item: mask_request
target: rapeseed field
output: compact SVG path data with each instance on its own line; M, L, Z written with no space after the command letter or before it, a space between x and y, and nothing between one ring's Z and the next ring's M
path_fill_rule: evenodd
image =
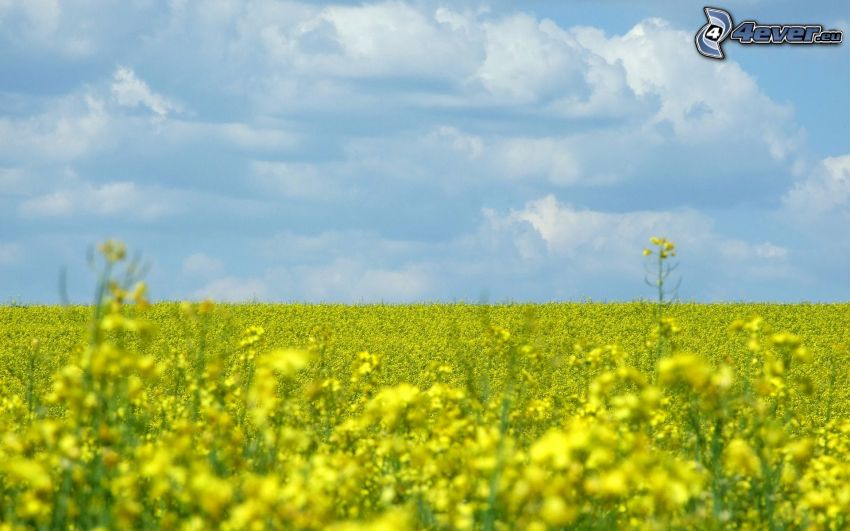
M0 307L0 529L436 529L841 529L850 526L850 421L848 371L850 305L704 304L670 303L672 243L656 237L645 252L657 296L653 302L616 303L360 305L149 303L135 263L127 263L123 245L109 241L101 247L103 271L94 306Z

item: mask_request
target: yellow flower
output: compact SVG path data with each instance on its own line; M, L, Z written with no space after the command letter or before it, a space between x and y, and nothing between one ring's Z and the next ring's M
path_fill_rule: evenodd
M308 350L287 348L285 349L276 349L271 351L266 354L259 360L258 364L264 365L272 369L282 376L288 377L293 375L307 365L311 358L311 354Z
M573 521L577 517L577 512L575 508L571 507L559 496L547 496L544 500L540 512L540 516L545 522L551 526L563 526Z
M759 476L761 471L759 459L749 444L744 440L740 438L736 438L731 440L725 450L724 463L726 470L729 474L737 474L745 476Z
M596 477L589 479L587 483L587 487L589 492L600 495L604 497L617 497L624 496L628 491L628 480L625 473L619 469L615 469L603 473Z
M126 255L126 245L122 242L113 239L109 239L100 245L98 249L108 262L115 263L124 259Z
M52 487L52 482L49 473L42 464L30 459L19 458L0 466L0 470L4 470L11 478L20 484L27 485L37 492L48 492Z

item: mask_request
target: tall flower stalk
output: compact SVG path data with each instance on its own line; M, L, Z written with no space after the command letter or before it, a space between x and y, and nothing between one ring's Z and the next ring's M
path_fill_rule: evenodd
M643 249L643 254L648 260L645 282L656 292L656 302L653 307L655 325L652 356L646 369L651 372L667 346L670 336L677 330L674 322L666 318L666 310L676 298L681 282L681 278L671 287L669 281L671 274L675 271L679 264L670 262L676 255L676 248L673 242L664 237L652 236L650 240L651 247Z

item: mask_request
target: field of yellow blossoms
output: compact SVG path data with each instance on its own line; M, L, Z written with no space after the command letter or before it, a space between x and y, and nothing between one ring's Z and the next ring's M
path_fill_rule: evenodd
M847 347L850 342L850 305L694 304L664 302L665 261L675 251L671 243L656 239L645 255L658 263L658 302L525 304L350 305L147 303L145 285L135 279L136 265L114 241L101 246L104 269L95 306L0 308L0 529L387 529L842 529L850 526L850 420Z

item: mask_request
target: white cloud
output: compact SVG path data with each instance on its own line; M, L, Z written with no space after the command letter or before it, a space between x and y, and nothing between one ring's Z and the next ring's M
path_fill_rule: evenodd
M269 296L282 300L361 302L402 302L459 296L475 298L488 291L492 296L559 298L601 293L637 296L645 293L641 279L645 271L641 252L652 235L668 236L678 244L686 278L700 280L687 291L711 295L723 286L731 286L728 296L740 296L747 282L785 282L796 276L788 249L769 240L752 243L718 233L711 218L694 210L608 212L571 207L550 195L527 203L519 209L503 212L484 209L480 228L445 241L394 241L369 232L324 232L312 236L283 233L271 239L257 239L252 245L254 252L277 265L262 276L263 284L276 287ZM607 278L605 287L595 284Z
M796 216L809 221L837 211L846 215L850 200L850 154L841 156L828 158L820 163L809 177L795 184L792 189L787 192L783 199L785 206Z
M266 150L283 149L289 149L297 145L299 136L288 130L258 127L240 123L225 123L223 124L210 124L206 125L223 139L245 149L262 149Z
M759 258L782 259L788 257L789 253L789 249L767 242L761 243L753 246L754 254Z
M523 13L493 13L435 6L432 2L417 3L395 1L321 7L309 4L221 3L211 12L188 13L193 4L175 10L175 17L198 17L209 57L235 65L231 90L239 91L266 113L311 109L353 111L415 106L518 109L523 115L607 120L592 131L579 134L562 153L549 155L545 142L567 143L565 138L534 138L536 145L516 146L515 159L531 149L547 152L549 168L535 173L548 173L557 184L617 181L667 158L671 145L685 145L695 150L734 148L756 162L765 158L792 163L803 140L789 107L777 104L763 93L753 78L732 60L708 62L693 51L692 29L678 30L662 19L646 19L621 35L607 35L598 28L560 26L552 20ZM350 78L380 78L391 82L378 93L367 90ZM736 127L744 122L774 124L768 128ZM415 88L396 80L406 77L424 81ZM462 146L459 136L457 151L481 152L475 145ZM628 149L613 161L609 155L613 149ZM531 135L517 133L519 144Z
M400 270L374 269L366 270L352 288L352 295L353 299L366 300L401 301L409 302L420 300L427 295L430 285L430 280L425 272L412 268L407 268Z
M592 253L607 252L618 254L639 252L649 237L655 235L667 235L675 240L698 241L711 234L711 220L695 211L685 209L677 211L642 211L615 213L578 209L561 203L551 194L537 200L528 202L523 209L511 212L509 219L515 222L524 222L530 224L543 240L550 252L574 257Z
M109 124L109 118L102 101L88 94L77 94L55 100L41 113L22 118L0 117L0 154L10 159L32 162L42 162L46 159L62 161L78 159L103 146Z
M210 299L223 302L244 302L256 299L263 299L267 292L267 287L263 280L255 278L223 277L212 281L201 289L196 291L194 295L196 299Z
M486 56L474 75L490 93L497 96L505 96L521 102L532 102L546 96L575 89L581 86L584 50L579 49L578 43L567 32L548 19L540 21L530 15L516 14L494 22L485 22L483 26L484 46L486 50Z
M300 136L292 131L292 125L266 119L260 124L237 122L192 121L175 119L173 113L179 110L179 106L152 91L128 69L119 68L108 89L114 99L110 103L104 90L90 88L61 97L41 99L30 98L29 105L42 107L37 112L15 116L0 116L0 162L15 161L17 168L0 167L0 189L12 182L20 182L20 175L27 174L27 166L38 166L82 160L115 147L124 150L167 150L184 143L214 142L247 151L270 152L289 150L299 145ZM118 107L142 105L155 116L154 120L119 112Z
M274 263L290 262L309 266L326 264L336 256L344 256L351 260L380 266L414 256L423 251L423 243L385 238L376 233L359 230L330 230L311 235L294 233L290 231L282 232L269 237L259 238L252 243L252 247L257 254Z
M258 161L252 161L251 168L255 180L263 189L271 190L285 197L296 198L316 198L336 196L338 191L329 178L323 172L321 166L303 163L293 163Z
M305 73L318 73L342 76L423 75L446 79L455 79L471 69L476 61L476 49L470 33L474 28L463 23L464 15L450 12L445 8L432 12L425 12L407 3L394 1L354 6L331 6L324 9L317 15L302 22L288 35L267 28L263 36L270 52L279 58L284 58Z
M693 52L692 31L676 29L662 19L646 19L621 35L608 35L594 27L562 28L551 20L526 14L490 15L394 2L328 8L316 13L305 13L301 23L269 24L277 34L276 57L288 67L273 68L258 98L274 95L275 105L321 106L323 102L335 108L360 109L383 106L515 107L526 117L604 119L591 128L539 135L474 135L453 125L438 126L429 133L431 140L442 138L451 150L480 162L476 167L462 167L440 172L449 175L476 173L513 178L529 178L562 186L617 183L651 172L654 179L682 179L667 168L680 158L687 179L712 179L721 187L738 178L722 167L723 157L699 158L706 152L724 153L725 157L745 159L746 170L780 171L795 163L804 138L789 106L776 103L761 90L754 78L733 61L711 62ZM419 77L455 83L434 83L435 89L386 88L379 97L346 83L347 76L373 76L393 80L414 70ZM418 55L433 48L420 45L434 40L447 46L442 68L434 72ZM773 124L767 128L737 127L744 122ZM769 186L780 181L759 176ZM411 174L410 168L398 168L398 174Z
M0 243L0 265L10 265L19 262L23 255L20 246L14 243Z
M494 150L493 156L496 162L496 167L513 177L540 177L558 185L566 185L573 184L579 181L583 175L581 164L578 157L572 153L574 149L570 142L552 138L513 138L501 142Z
M288 269L286 275L290 278L291 297L317 301L378 302L407 302L419 300L426 296L431 285L429 275L419 266L388 268L373 267L362 262L344 258L338 258L325 265L306 267L299 266Z
M25 200L20 206L20 210L23 215L27 217L60 217L70 215L74 210L74 206L70 193L66 191L60 192L57 191Z
M29 23L29 28L35 38L45 39L55 32L59 25L61 14L61 8L58 0L27 0L29 1L12 2L13 5L17 4L25 13Z
M646 114L651 106L651 101L638 95L628 84L623 61L607 59L593 50L576 46L575 53L581 56L583 64L581 74L584 84L584 90L569 90L562 94L554 94L550 103L545 106L546 111L568 118L608 117L627 118ZM573 29L577 35L593 34L598 42L606 41L602 31L594 28Z
M472 133L456 126L438 126L423 134L407 134L353 140L348 142L346 152L348 157L334 173L354 176L368 174L387 179L414 179L463 193L471 185L497 185L510 189L505 193L513 193L518 182L545 190L575 186L606 186L631 180L650 164L654 153L663 151L663 145L647 149L639 143L648 141L634 133L607 130L546 136L513 136L490 132ZM702 175L691 175L683 168L684 178L701 179Z
M0 167L0 195L18 195L27 187L26 174L21 168L14 168Z
M351 140L346 143L346 159L338 162L317 164L283 164L280 168L323 181L332 176L333 189L345 181L353 185L361 185L364 177L393 181L404 180L424 182L431 186L438 186L461 194L466 186L481 184L511 186L518 180L539 185L554 185L559 187L606 184L616 180L601 171L602 161L597 159L584 144L594 144L590 139L583 142L571 137L546 137L501 136L492 134L479 135L464 131L457 127L444 125L435 127L425 133L403 134ZM606 158L611 166L627 168L637 161ZM625 174L613 171L622 180Z
M535 112L570 117L643 117L644 126L669 124L680 139L694 144L708 139L719 142L734 129L733 135L764 146L775 159L785 159L795 152L801 141L800 132L793 126L790 108L775 103L760 90L755 80L732 61L710 62L693 53L692 32L674 29L662 19L646 19L623 35L606 36L599 28L563 28L551 20L521 13L502 15L455 11L442 7L435 10L402 2L383 2L353 6L332 6L319 11L303 10L293 17L292 12L280 22L261 20L247 8L240 31L252 24L266 54L283 66L273 69L264 82L278 100L292 100L304 105L323 100L334 107L347 100L352 107L364 104L364 94L339 80L362 76L394 78L410 75L451 82L441 89L399 96L403 101L435 104L442 101L468 107L483 105L539 105ZM743 119L761 123L777 123L773 129L756 131L733 127ZM368 105L384 105L385 98L370 98ZM268 98L254 85L250 86L260 99ZM636 141L647 133L633 128ZM239 44L245 46L250 35L242 34Z
M224 268L224 264L221 260L199 252L188 256L183 260L182 267L183 273L187 275L195 275L204 277L208 277L216 275L222 272Z
M771 242L753 244L716 233L712 218L694 210L607 212L576 208L559 202L552 194L526 203L524 208L502 215L486 210L485 215L492 233L512 239L519 254L526 260L545 260L549 257L566 257L577 268L584 271L633 269L639 263L636 259L651 236L665 236L676 242L688 255L723 259L725 265L749 268L760 264L783 263L788 256L788 250ZM528 225L534 230L531 234L521 229Z
M290 150L299 145L300 139L299 135L284 127L262 126L253 124L236 122L224 122L220 123L212 122L179 120L168 118L158 121L152 130L154 134L153 138L160 143L164 138L171 145L205 141L211 141L229 146L233 146L248 151L267 151Z
M164 202L156 199L156 192L152 190L146 190L131 182L113 182L93 187L88 195L87 200L83 201L84 207L100 215L111 216L122 214L137 215L143 219L155 219L167 213L171 209Z
M652 118L651 123L667 123L672 125L678 139L689 142L719 141L745 137L751 142L763 143L775 159L785 159L798 147L801 132L793 126L791 109L774 102L760 90L755 80L733 61L706 61L693 51L693 33L670 28L669 22L655 18L642 21L624 35L607 38L600 31L593 29L576 30L576 37L582 46L604 58L610 64L622 64L628 86L638 98L659 97L659 105ZM774 127L753 129L736 126L742 123L771 123ZM604 90L605 83L593 88Z
M757 244L749 244L745 242L737 240L731 240L723 243L719 250L721 254L726 260L743 262L761 259L776 261L782 261L788 258L789 250L783 247L769 242L765 242Z
M111 93L119 105L130 107L143 106L147 108L158 116L163 117L167 116L170 112L179 110L180 107L163 96L152 91L145 81L138 78L132 69L122 66L117 68L113 75L113 81L111 85Z
M332 247L322 246L322 264L279 266L267 269L260 275L239 277L235 276L225 276L213 279L194 293L194 298L210 298L214 300L236 302L257 299L261 300L325 302L334 301L351 303L366 302L410 302L420 300L428 296L433 285L428 271L424 265L415 265L392 267L376 267L358 259L339 257Z
M72 58L90 55L95 51L95 44L86 30L90 29L91 23L74 19L73 14L62 8L69 7L71 12L81 4L74 6L69 2L59 2L59 0L3 0L0 4L0 35L4 35L20 48L30 48L34 47L51 50Z
M450 126L438 126L430 133L426 139L433 141L445 141L450 148L455 151L464 154L473 159L477 159L481 157L484 147L482 139L477 136L463 133L457 128Z
M24 217L36 218L43 217L66 217L77 214L90 215L105 217L122 217L147 221L152 221L176 211L176 206L168 199L163 196L162 190L155 188L143 188L132 182L120 181L97 185L80 181L74 188L65 188L24 200L20 205L19 210Z

